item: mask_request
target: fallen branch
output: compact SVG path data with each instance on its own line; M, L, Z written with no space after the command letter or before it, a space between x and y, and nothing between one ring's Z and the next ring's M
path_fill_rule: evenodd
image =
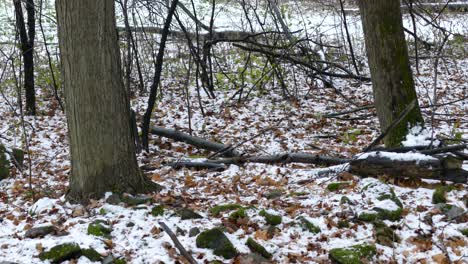
M197 263L194 258L190 255L180 242L176 236L164 222L160 221L158 222L162 229L167 233L174 243L175 247L178 249L182 256L184 256L190 264L195 264Z
M218 151L222 151L222 155L226 157L236 157L241 155L238 152L232 149L225 151L229 146L219 143L212 142L199 137L194 136L175 130L163 128L163 127L154 126L149 130L152 134L172 139L176 141L180 141L194 146L198 148L204 149L217 152Z
M209 162L199 162L183 161L180 161L176 162L170 162L165 165L170 166L175 169L186 168L191 168L200 170L203 169L207 169L219 171L222 171L226 169L226 166L222 164Z

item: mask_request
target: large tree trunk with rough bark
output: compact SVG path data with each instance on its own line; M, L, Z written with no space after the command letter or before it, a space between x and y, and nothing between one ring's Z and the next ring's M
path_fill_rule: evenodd
M35 9L33 0L29 0L25 1L26 5L27 21L27 29L26 26L21 0L13 0L15 11L16 26L20 39L20 45L23 59L24 81L24 85L26 101L26 114L30 115L34 115L36 114L34 73L34 50L35 28Z
M130 109L122 78L118 41L115 19L114 0L58 0L56 4L59 30L59 42L61 54L67 117L71 150L72 172L68 197L73 201L84 202L91 198L98 198L108 191L120 193L124 192L135 193L154 190L160 187L146 178L139 170L136 159L135 146L131 133Z
M406 107L410 103L417 98L415 90L414 83L409 61L408 52L404 35L399 0L388 0L384 1L376 0L359 0L359 5L364 32L369 65L371 73L373 87L374 99L380 124L381 130L385 131L394 121ZM387 147L393 147L398 146L405 137L409 126L413 126L417 124L424 124L418 104L395 128L390 131L384 139L384 142Z

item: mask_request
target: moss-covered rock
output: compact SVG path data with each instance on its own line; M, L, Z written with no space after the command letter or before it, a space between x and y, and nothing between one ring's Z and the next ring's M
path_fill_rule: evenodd
M178 210L177 209L176 214L183 220L192 219L196 219L203 218L202 216L192 210L188 208L182 208Z
M376 212L363 212L358 215L358 220L359 220L367 222L372 222L378 219L378 213Z
M340 200L340 204L344 205L343 204L355 205L355 203L350 200L347 196L342 196Z
M234 210L242 208L242 206L238 204L227 204L223 205L219 205L214 207L210 209L210 213L214 216L219 216L222 212Z
M361 184L364 186L361 190L366 196L374 207L370 210L360 213L358 217L359 220L371 222L377 220L388 220L395 221L401 219L403 211L403 204L397 196L392 188L388 185L376 179L371 178L363 179Z
M384 222L380 221L377 221L373 223L374 227L374 235L377 243L383 245L387 246L392 247L394 242L399 242L400 238L396 234L393 229L387 226Z
M145 204L153 200L152 199L150 196L139 196L123 195L121 198L122 202L123 202L130 206L135 206Z
M107 227L103 225L103 221L101 221L97 220L89 224L87 230L87 234L90 235L98 236L108 238L110 238L110 235L112 231L112 228Z
M7 158L6 153L6 148L2 145L0 143L0 180L4 179L9 177L10 173L10 164Z
M350 183L348 182L335 182L327 185L327 190L331 192L334 192L342 189L348 186L349 186Z
M265 211L266 210L261 210L259 213L259 215L264 217L265 221L269 224L274 226L277 225L281 224L282 220L282 216L281 215L277 215L271 214Z
M247 218L248 216L246 212L245 208L241 208L236 211L230 214L229 219L234 222L235 222L239 219Z
M463 228L465 229L460 229L460 231L464 236L468 237L468 228Z
M92 248L88 248L90 249L82 249L82 255L89 259L90 260L94 262L101 261L103 257L97 251Z
M64 261L80 257L82 255L82 251L78 244L74 243L67 243L59 245L53 247L49 250L43 252L39 254L39 258L44 261L44 260L48 260L52 263L60 263Z
M280 197L284 195L284 194L283 190L279 189L278 189L270 191L264 196L268 199L275 199Z
M350 226L350 225L349 221L343 220L339 220L338 223L338 228L349 228Z
M401 209L403 208L399 208L395 210L388 210L376 207L372 210L377 211L378 215L378 219L385 220L396 221L400 219L401 219L403 210Z
M221 256L227 259L230 259L236 256L238 253L236 249L223 232L220 228L214 228L203 232L198 235L196 239L196 246L199 248L205 248L214 249L213 253L218 256Z
M401 201L397 196L395 193L393 188L390 188L388 192L389 193L382 193L376 198L380 201L386 200L387 199L392 201L401 208L403 207L403 205Z
M19 166L22 167L24 162L24 151L22 149L14 148L13 147L12 152L13 158L15 163Z
M309 221L305 218L305 217L301 216L296 219L298 219L300 224L303 229L315 234L319 233L321 230L320 228Z
M446 195L446 194L452 190L452 187L448 186L439 186L441 187L437 187L434 192L432 198L432 203L434 204L445 203L447 202Z
M267 251L263 246L258 243L253 239L249 237L247 240L246 244L253 253L257 253L266 258L269 259L272 257L272 254Z
M164 213L164 207L161 205L157 205L153 207L151 211L151 215L156 216L162 216Z
M329 258L336 263L341 264L358 264L365 263L361 260L371 260L376 253L376 247L373 245L364 244L360 244L346 248L337 248L330 250L329 254Z

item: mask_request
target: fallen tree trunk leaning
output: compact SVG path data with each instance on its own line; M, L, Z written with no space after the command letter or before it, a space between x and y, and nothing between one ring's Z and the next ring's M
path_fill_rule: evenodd
M206 140L202 138L190 135L176 130L164 128L162 127L154 126L150 128L150 133L159 136L168 138L195 146L195 147L212 151L218 151L222 152L222 156L229 157L236 157L241 155L237 151L233 150L229 150L229 146L221 143L217 143Z

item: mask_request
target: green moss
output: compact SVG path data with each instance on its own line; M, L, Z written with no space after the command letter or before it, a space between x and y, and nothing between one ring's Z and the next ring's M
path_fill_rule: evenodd
M114 260L114 262L112 263L117 264L127 264L126 260L122 258L121 258Z
M266 258L269 259L272 257L272 254L267 251L263 246L258 243L253 239L249 237L247 240L246 244L253 253L257 253Z
M329 258L336 263L341 264L359 264L364 263L360 260L364 259L371 260L376 253L376 247L373 245L363 244L359 244L361 245L356 245L351 247L345 248L337 248L330 250L329 254Z
M467 237L468 237L468 228L464 228L466 229L460 229L460 232Z
M24 160L24 151L20 149L16 148L13 148L12 151L13 157L14 159L20 167L23 166Z
M302 196L310 194L307 192L292 192L287 196Z
M0 143L0 180L4 179L9 177L10 173L9 169L10 165L10 164L6 156L6 148L2 145Z
M307 230L312 233L316 234L320 232L321 230L320 228L309 221L304 217L302 216L301 215L298 219L300 222L301 227L305 230Z
M340 204L345 204L354 205L354 203L346 196L342 196L340 202Z
M275 215L267 213L265 210L261 210L259 213L259 215L264 217L265 221L269 224L275 226L273 225L277 225L281 224L282 220L282 216L278 215Z
M95 250L92 248L88 248L90 249L83 249L81 254L90 260L94 262L100 261L102 260L102 256Z
M340 220L338 223L338 228L348 228L350 227L350 223L348 221L344 220Z
M102 221L97 220L92 223L89 224L87 230L87 234L90 235L98 236L102 237L109 238L112 231L112 229L104 226L103 224L102 226Z
M328 184L327 189L328 191L333 192L340 190L344 188L349 185L349 182L336 182Z
M446 195L446 194L452 190L453 190L453 187L451 186L439 186L441 187L437 187L434 192L432 198L432 203L434 204L445 203L447 202Z
M235 222L238 220L236 219L240 219L248 217L248 216L245 209L243 208L241 208L236 211L230 214L229 219L233 220Z
M365 213L361 213L358 217L359 220L367 222L372 222L378 219L378 213L376 212L367 212Z
M277 190L273 190L265 195L266 198L269 199L273 199L281 197L284 193L282 190L278 189Z
M380 208L374 208L373 210L378 212L378 218L382 220L385 220L396 221L400 219L401 219L403 210L401 209L403 208L399 208L393 211Z
M82 253L82 251L78 244L74 243L67 243L59 245L52 247L49 251L45 251L39 254L39 258L44 261L44 260L48 260L52 263L60 263L67 260L80 257Z
M401 201L395 193L393 188L390 188L390 193L386 194L382 194L378 197L376 198L380 201L388 199L394 202L401 208L403 207L403 205Z
M218 256L221 256L227 259L230 259L234 257L238 254L237 250L235 249L233 245L226 236L220 228L214 228L203 232L198 235L196 239L196 246L199 248L205 248L214 249L213 253Z
M214 207L210 209L210 213L214 216L218 216L221 212L227 211L234 210L242 208L242 206L238 204L226 204L224 205L219 205Z
M400 239L396 234L393 229L387 226L384 222L380 221L377 221L373 223L374 227L374 235L377 243L380 244L387 246L392 247L394 242L398 242Z
M156 216L162 216L164 213L164 207L161 205L157 205L153 207L151 211L151 215Z
M181 217L182 220L193 219L198 219L203 218L202 216L192 210L188 208L182 208L178 210L177 209L176 214Z

